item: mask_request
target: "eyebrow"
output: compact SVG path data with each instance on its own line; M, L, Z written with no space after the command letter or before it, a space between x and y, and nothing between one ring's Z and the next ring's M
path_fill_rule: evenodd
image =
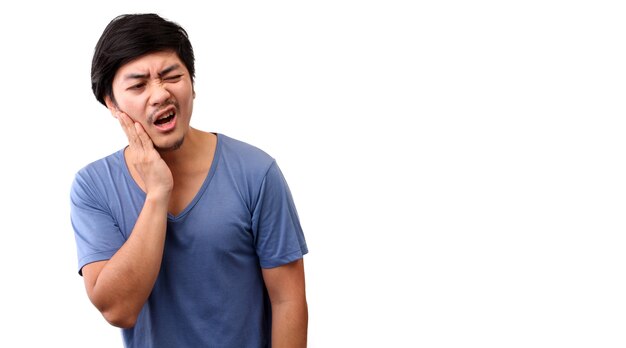
M158 73L159 77L162 77L166 75L174 70L179 68L180 64L176 63L164 69ZM124 76L125 81L126 80L133 79L147 79L149 76L149 74L143 74L131 73Z

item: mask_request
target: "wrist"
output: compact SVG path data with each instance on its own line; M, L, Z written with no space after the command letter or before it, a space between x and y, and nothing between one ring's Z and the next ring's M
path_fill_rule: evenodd
M150 201L151 202L158 204L164 204L167 208L171 194L171 190L166 189L163 189L159 190L152 190L146 193L146 202Z

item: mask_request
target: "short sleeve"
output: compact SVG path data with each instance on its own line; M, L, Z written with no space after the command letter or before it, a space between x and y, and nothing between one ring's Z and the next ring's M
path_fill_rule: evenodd
M104 202L95 192L94 185L90 185L89 176L79 172L76 176L71 188L70 197L70 202L71 206L70 213L71 222L73 227L76 241L78 257L78 272L82 276L82 267L87 264L98 261L107 260L111 258L123 244L125 240L119 229L118 225Z
M277 164L273 162L268 170L262 183L256 204L253 210L252 223L256 251L262 268L271 268L280 266L302 258L308 251L304 236L292 196L288 186Z

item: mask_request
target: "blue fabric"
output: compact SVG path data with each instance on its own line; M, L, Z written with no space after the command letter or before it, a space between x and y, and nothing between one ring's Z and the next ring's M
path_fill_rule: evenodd
M276 267L302 258L308 251L289 188L276 162L263 151L218 133L218 140L213 162L203 185L191 203L177 216L169 215L162 266L151 295L142 310L134 328L122 330L125 347L270 347L271 309L260 269ZM143 206L145 195L132 178L124 161L123 149L109 156L88 165L77 173L71 192L71 218L77 244L79 272L86 263L110 259L128 238Z

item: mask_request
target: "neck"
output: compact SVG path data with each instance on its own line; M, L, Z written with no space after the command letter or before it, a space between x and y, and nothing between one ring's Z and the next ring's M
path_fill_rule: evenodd
M190 127L180 148L173 150L159 151L160 155L166 163L174 175L177 172L183 171L187 168L193 167L203 154L204 153L203 149L207 147L207 138L205 133Z

